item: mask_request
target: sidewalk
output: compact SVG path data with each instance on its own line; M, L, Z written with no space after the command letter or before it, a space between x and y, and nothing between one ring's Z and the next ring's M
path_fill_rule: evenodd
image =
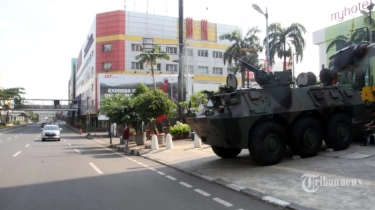
M186 139L173 141L173 149L167 149L159 145L159 150L146 149L144 145L138 146L133 143L128 144L132 155L139 155L190 174L194 175L245 194L283 207L287 209L307 209L311 208L318 209L374 209L375 202L372 198L375 194L375 160L375 146L360 147L358 143L353 143L348 150L336 152L325 151L324 147L317 157L302 159L293 159L289 150L282 162L276 165L265 167L259 166L251 159L247 150L243 150L237 158L231 159L221 159L213 153L209 145L203 145L199 148L194 148L194 141ZM109 146L109 138L104 133L94 136L93 141L104 146ZM119 138L113 138L110 147L122 151L124 146L119 144ZM148 140L145 145L150 145L152 141Z

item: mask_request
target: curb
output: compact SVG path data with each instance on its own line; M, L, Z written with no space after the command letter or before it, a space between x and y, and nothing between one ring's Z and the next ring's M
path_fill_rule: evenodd
M18 128L25 127L29 125L31 125L34 123L25 123L27 124L17 125L6 127L0 128L0 133L2 133Z
M172 165L164 162L158 159L144 155L138 153L139 155L145 158L159 163L170 167L183 172L206 180L230 189L241 193L253 198L264 201L264 202L272 204L278 207L282 207L286 209L295 210L315 210L315 209L302 206L301 205L290 202L273 197L274 196L267 195L258 191L245 187L229 182L226 181L222 179L209 176L203 174L177 165Z
M209 176L177 165L169 164L161 160L142 154L142 149L129 149L129 151L125 154L128 155L140 156L142 157L156 162L169 167L173 168L182 172L188 174L195 176L208 181L230 189L241 193L248 196L271 204L277 207L282 207L283 209L298 210L314 210L316 209L306 207L298 204L280 199L274 197L255 190L247 187L242 186L226 181L222 179ZM124 151L124 145L113 144L108 146L119 151Z

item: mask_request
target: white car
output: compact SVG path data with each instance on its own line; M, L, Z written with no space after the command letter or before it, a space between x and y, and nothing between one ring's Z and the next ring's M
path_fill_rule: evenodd
M41 139L43 141L47 139L55 139L59 141L60 141L61 135L61 130L63 129L58 127L60 126L56 125L48 125L48 124L43 127L45 128L42 128Z

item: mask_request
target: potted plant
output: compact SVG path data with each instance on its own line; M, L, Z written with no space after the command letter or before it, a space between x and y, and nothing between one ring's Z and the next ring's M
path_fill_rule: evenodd
M176 122L178 123L170 128L170 133L173 137L173 140L185 139L188 138L189 132L189 128L188 124L183 124L185 123Z

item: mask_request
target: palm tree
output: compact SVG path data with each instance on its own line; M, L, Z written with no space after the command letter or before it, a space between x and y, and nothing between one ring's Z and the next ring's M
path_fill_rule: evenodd
M235 30L231 32L223 34L218 38L221 40L227 40L233 43L229 48L225 51L223 59L225 65L227 61L229 65L232 66L231 70L236 74L239 70L241 73L242 87L246 86L245 85L245 68L237 62L233 62L233 56L244 60L253 65L257 68L259 68L258 61L258 56L257 52L264 50L260 44L260 40L257 34L261 31L256 27L252 27L254 28L250 28L244 37L242 37L239 31Z
M336 47L335 51L337 51L351 45L356 44L362 41L366 41L368 37L367 34L367 29L363 28L359 28L361 29L358 29L348 35L340 35L335 38L327 47L326 52L327 52L332 48L335 46Z
M286 71L286 57L291 58L291 50L287 48L288 43L293 46L296 57L296 62L302 61L303 55L303 51L305 47L305 41L302 35L307 32L304 26L298 23L292 23L288 28L283 28L280 23L274 23L269 26L269 32L268 36L269 40L268 44L266 38L264 40L265 45L269 44L270 52L270 62L269 60L270 65L274 64L275 60L274 58L277 53L277 58L283 58L284 60L283 70Z
M169 55L165 52L160 50L160 47L157 45L155 45L153 49L150 51L146 51L140 54L135 57L136 60L140 60L138 62L139 64L143 64L146 63L146 67L150 65L151 65L151 73L153 81L154 86L154 90L156 90L156 85L154 75L154 65L156 65L158 59L163 59L168 60L170 59Z

